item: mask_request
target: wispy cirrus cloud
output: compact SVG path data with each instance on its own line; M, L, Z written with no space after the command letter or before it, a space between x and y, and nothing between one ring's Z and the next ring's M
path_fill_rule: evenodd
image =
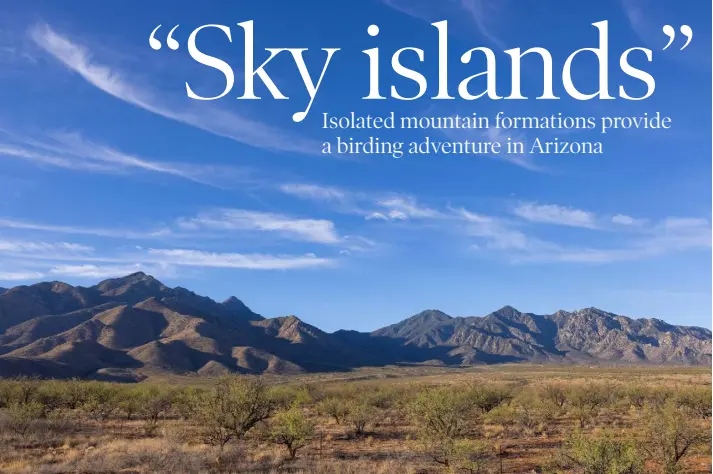
M565 226L578 227L593 229L597 227L596 216L590 212L578 209L558 205L546 204L542 205L534 203L522 203L516 207L513 211L515 215L531 222L553 224Z
M305 199L325 201L344 201L350 197L352 193L336 187L315 185L316 184L296 183L286 183L279 186L279 190L286 194Z
M505 45L497 30L508 13L508 2L500 0L380 0L386 5L396 10L429 23L444 20L463 22L470 27L460 26L463 31L475 30L485 39L499 47L505 49Z
M43 278L45 275L45 273L33 271L24 270L16 271L6 271L0 270L0 281L5 281L10 282L35 280Z
M226 253L211 252L182 249L148 249L149 258L157 263L163 263L173 265L201 267L265 270L285 270L333 266L336 262L332 259L318 257L313 254L295 255L285 255Z
M668 40L662 32L662 26L668 24L675 25L690 24L691 18L686 9L680 7L684 4L679 4L662 0L620 0L623 10L631 28L647 46L670 59L688 66L699 68L710 69L711 61L710 50L701 47L694 42L686 48L685 54L681 54L677 48L671 48L665 51L660 51L666 44ZM692 2L684 6L699 6Z
M644 225L647 221L644 219L636 219L630 216L622 214L616 214L611 219L612 224L624 226L630 226L639 227Z
M143 239L169 236L173 234L172 230L168 228L160 228L153 231L144 232L127 229L118 229L77 226L57 225L39 223L13 219L0 218L0 228L35 231L52 233L82 235L126 239Z
M94 251L93 247L80 244L63 242L50 242L19 240L0 240L0 253L13 254L32 254L41 255L58 252L66 252L71 255L88 253Z
M149 159L121 151L113 147L88 140L76 132L71 133L61 132L47 134L41 138L18 134L5 130L0 130L0 137L4 137L5 142L0 142L0 156L24 160L42 166L49 166L79 171L109 174L125 174L136 171L168 175L215 187L229 187L238 182L247 182L251 180L249 171L243 168L205 164L198 165L190 163L166 162Z
M120 265L72 264L57 265L52 267L44 273L40 273L41 276L55 276L94 279L101 279L118 277L141 271L156 276L168 276L173 274L171 267L164 265L149 265L137 263L136 264Z
M150 86L134 84L128 77L128 73L108 66L95 58L89 48L57 32L48 24L36 24L30 31L30 36L36 45L62 63L65 67L79 75L89 83L104 92L120 100L165 118L198 128L207 132L258 148L281 152L289 152L313 155L319 154L320 143L314 140L306 139L268 125L254 119L204 103L198 104L187 98L179 103L171 103L164 98L165 94L155 91Z
M121 276L139 271L161 276L173 276L177 274L180 267L189 267L197 269L209 269L213 268L255 270L293 270L332 267L338 265L339 260L332 257L319 257L312 253L294 255L286 254L223 252L181 248L138 248L134 251L96 252L79 251L72 244L30 243L18 244L0 240L0 255L3 263L0 269L0 281L27 281L63 277L94 279Z
M341 239L333 222L325 219L310 219L294 218L286 215L239 209L221 209L204 213L192 218L183 218L178 221L179 228L191 230L205 229L227 231L237 230L242 231L253 231L274 233L288 238L310 242L329 244L339 243Z

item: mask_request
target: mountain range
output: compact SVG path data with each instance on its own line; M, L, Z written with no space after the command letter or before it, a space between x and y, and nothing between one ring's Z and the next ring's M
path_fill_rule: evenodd
M483 317L452 317L438 310L427 310L405 320L370 333L342 330L329 334L292 316L265 319L234 296L221 303L179 287L171 288L143 272L106 280L88 288L59 282L46 282L0 290L0 377L24 374L51 377L78 377L133 381L157 373L216 375L233 372L289 374L318 371L341 371L357 367L408 364L470 365L508 362L610 364L666 364L711 365L711 330L671 325L656 319L633 319L592 308L546 315L526 314L508 306Z

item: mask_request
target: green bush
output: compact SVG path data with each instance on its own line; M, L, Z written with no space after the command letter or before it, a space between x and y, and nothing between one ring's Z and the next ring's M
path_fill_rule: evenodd
M601 409L609 405L612 399L613 390L611 386L607 384L588 383L583 385L578 385L570 388L567 394L568 399L572 408L573 414L578 421L580 428L584 428L588 422L592 422L598 415Z
M706 387L698 387L683 389L677 394L676 403L684 409L691 413L692 415L702 419L706 419L711 418L712 406L712 400L713 394L710 386Z
M81 406L82 410L93 420L103 422L108 420L119 408L120 399L119 396L119 391L115 385L101 382L89 382L85 385L86 393L86 399Z
M671 402L660 408L650 408L644 415L646 425L643 448L649 456L661 469L666 474L673 474L682 472L681 460L690 454L691 450L697 446L710 445L710 427L691 417L684 411Z
M273 442L277 444L284 445L288 452L289 458L292 459L296 458L297 451L307 445L311 440L314 434L315 425L305 417L301 410L296 405L286 410L277 413L274 417L270 425L270 437Z
M24 438L32 426L38 422L42 416L44 408L42 405L36 402L29 402L25 403L19 402L14 402L7 407L8 418L7 425L12 431Z
M316 407L317 411L320 415L332 417L337 425L341 424L350 413L350 406L345 400L332 396L324 399L318 403Z
M557 464L568 473L587 474L644 474L644 464L641 454L633 442L617 440L607 435L599 436L586 436L578 432L573 435L566 441Z
M375 408L366 402L361 402L352 407L347 417L347 419L355 431L356 435L362 435L365 431L367 426L373 422L376 417L377 412Z
M232 439L241 439L258 423L269 418L275 409L276 403L264 381L260 377L237 376L227 376L220 379L216 386L209 391L199 396L196 401L194 415L198 425L202 431L204 441L212 445L216 445L222 448Z

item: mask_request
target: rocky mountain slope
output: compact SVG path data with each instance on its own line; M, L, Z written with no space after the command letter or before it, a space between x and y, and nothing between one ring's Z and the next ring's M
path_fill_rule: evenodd
M534 315L506 307L484 317L453 317L436 310L425 311L399 323L368 333L341 331L329 334L292 316L265 319L234 297L219 303L180 287L170 288L148 275L137 273L122 278L110 279L88 288L53 282L17 287L0 292L0 376L31 374L44 376L137 379L143 375L163 372L214 375L231 372L250 373L297 373L307 371L346 370L357 366L405 363L433 363L459 365L505 362L711 364L711 331L700 328L673 326L655 319L635 320L591 308L572 312L560 311L551 315Z

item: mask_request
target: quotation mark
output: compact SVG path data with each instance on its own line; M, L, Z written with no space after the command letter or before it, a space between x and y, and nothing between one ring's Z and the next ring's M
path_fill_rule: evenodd
M665 50L673 43L676 35L676 30L670 25L664 25L663 30L664 34L669 38L669 43L662 49ZM693 36L693 32L690 26L686 25L682 25L680 28L681 33L687 38L686 42L680 50L685 49L689 45L691 41Z
M172 36L174 32L178 27L180 25L175 25L170 31L166 39L166 43L168 47L172 50L176 50L179 48L179 44ZM155 34L162 25L158 25L151 33L149 39L149 43L152 49L157 50L161 49L162 45L161 41L155 38Z

